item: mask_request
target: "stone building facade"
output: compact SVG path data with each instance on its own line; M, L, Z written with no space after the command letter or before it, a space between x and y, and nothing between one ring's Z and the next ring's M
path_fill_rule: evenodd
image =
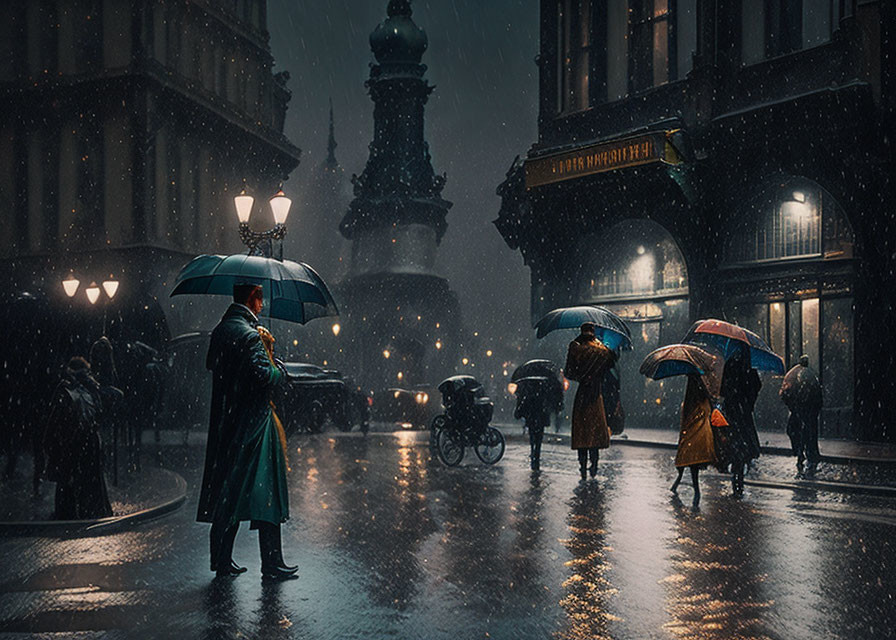
M636 350L623 358L623 395L631 425L675 427L683 389L681 381L651 382L636 374L642 356L657 346L681 340L691 320L717 316L757 331L791 365L806 352L825 387L821 430L824 436L879 440L896 438L896 414L893 349L896 312L891 286L896 256L893 183L894 87L893 66L896 8L891 2L843 0L541 0L539 137L523 158L514 163L499 191L504 199L496 225L509 245L520 250L532 273L532 319L555 307L581 303L601 303L621 313L632 325ZM781 378L767 375L756 413L760 429L783 428L787 413L776 397Z
M189 320L166 300L177 270L195 254L240 251L233 198L244 186L257 196L270 196L299 162L299 150L282 135L289 93L284 72L275 74L267 36L266 0L184 0L39 0L9 2L0 29L0 90L4 106L0 120L0 220L6 232L0 235L1 272L10 290L26 290L46 297L49 304L70 319L81 317L93 327L92 310L81 293L86 285L112 276L121 282L113 314L129 320L127 334L158 344L191 328ZM72 272L82 283L79 295L67 300L59 282Z

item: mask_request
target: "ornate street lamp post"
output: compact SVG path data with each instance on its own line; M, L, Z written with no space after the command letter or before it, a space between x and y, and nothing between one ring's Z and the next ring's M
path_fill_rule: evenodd
M273 240L280 241L279 250L279 260L283 259L283 248L282 241L286 233L286 222L292 202L284 193L281 187L275 195L269 200L275 223L275 227L261 232L252 230L249 225L249 221L254 203L254 198L246 193L245 189L234 198L239 224L239 231L240 239L249 250L249 254L269 257L273 257Z

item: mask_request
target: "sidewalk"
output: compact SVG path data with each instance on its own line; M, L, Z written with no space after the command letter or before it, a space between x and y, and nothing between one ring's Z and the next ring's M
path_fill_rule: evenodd
M45 480L41 483L39 494L34 496L31 479L33 462L30 457L23 455L14 478L0 482L0 536L57 536L77 534L104 534L161 516L180 507L186 499L187 484L183 477L174 471L154 466L149 459L145 459L142 470L131 474L121 473L119 486L113 486L107 476L107 487L114 515L110 517L91 520L65 521L52 520L54 505L55 483Z
M896 445L883 443L870 443L844 440L820 439L819 444L821 455L821 462L832 464L896 464ZM678 431L662 429L626 429L624 433L611 439L613 443L664 447L677 448ZM776 455L792 456L789 438L785 433L760 431L759 436L762 453Z

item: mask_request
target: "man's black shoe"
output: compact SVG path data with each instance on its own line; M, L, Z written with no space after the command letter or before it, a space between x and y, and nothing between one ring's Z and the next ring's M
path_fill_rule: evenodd
M231 573L237 574L241 574L246 572L248 568L237 565L231 558L230 565L230 569Z
M279 567L265 568L262 569L262 579L268 581L284 581L298 578L297 572L297 568L291 569L278 566Z

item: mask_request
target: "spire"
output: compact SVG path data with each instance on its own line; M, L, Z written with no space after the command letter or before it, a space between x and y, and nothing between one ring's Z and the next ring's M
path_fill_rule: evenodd
M406 16L410 17L412 14L412 10L410 0L390 0L387 11L388 17L399 16Z
M328 149L328 155L325 164L331 168L338 166L338 162L335 156L335 150L337 146L335 138L334 123L334 116L332 102L332 97L329 100L329 126Z

